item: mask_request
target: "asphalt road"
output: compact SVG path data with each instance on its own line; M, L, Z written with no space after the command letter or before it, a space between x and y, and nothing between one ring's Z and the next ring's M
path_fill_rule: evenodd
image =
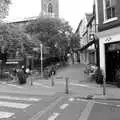
M28 85L22 86L14 84L0 84L0 120L120 120L120 101L95 100L90 100L80 99L79 96L88 95L92 93L96 92L94 88L86 84L77 84L77 82L69 81L69 86L70 94L68 95L65 94L65 81L63 81L59 80L55 81L55 86L51 87L51 81L41 81L37 82L37 81L33 82L33 86ZM73 93L75 93L79 94L78 96Z
M120 101L105 101L101 100L103 101L95 101L94 105L92 109L88 118L88 120L120 120Z

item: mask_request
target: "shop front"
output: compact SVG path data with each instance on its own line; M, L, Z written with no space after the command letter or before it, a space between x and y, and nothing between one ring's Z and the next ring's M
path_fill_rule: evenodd
M106 81L109 82L116 82L116 74L119 69L120 71L120 34L119 30L120 32L120 27L116 28L105 31L98 33L97 35L99 38L99 42L100 48L99 46L100 52L100 66L104 73L105 73L106 77Z

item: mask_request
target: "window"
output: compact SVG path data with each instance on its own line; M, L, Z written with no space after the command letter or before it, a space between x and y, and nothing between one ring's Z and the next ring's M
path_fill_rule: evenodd
M104 15L105 13L104 17L105 15L105 20L106 20L116 17L115 12L115 10L116 0L103 0L105 1L104 6L104 12L105 10Z
M53 7L51 3L49 3L48 6L48 13L51 13L52 15L53 11Z

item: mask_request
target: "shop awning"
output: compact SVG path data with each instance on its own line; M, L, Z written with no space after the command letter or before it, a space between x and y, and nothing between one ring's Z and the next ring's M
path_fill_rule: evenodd
M90 46L95 43L95 40L93 40L91 41L80 49L80 51L82 51L86 49Z

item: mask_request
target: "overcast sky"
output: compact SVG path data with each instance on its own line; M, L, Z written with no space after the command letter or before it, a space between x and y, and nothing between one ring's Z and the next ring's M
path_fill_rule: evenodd
M71 24L74 29L76 29L80 21L83 17L85 13L89 13L92 12L93 0L59 0L59 10L60 18L63 18ZM41 8L41 0L11 0L12 2L11 6L10 4L9 16L7 18L9 21L17 19L26 18L24 17L38 16L40 14Z

